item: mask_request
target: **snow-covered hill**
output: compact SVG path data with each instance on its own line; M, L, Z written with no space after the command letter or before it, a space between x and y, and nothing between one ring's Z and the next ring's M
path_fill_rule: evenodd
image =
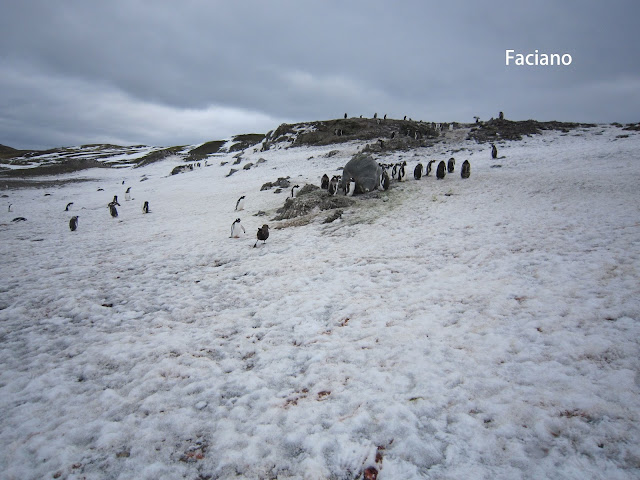
M393 184L390 190L359 201L333 223L323 223L329 211L285 223L271 220L289 192L260 191L261 184L288 176L294 184L319 183L323 173L333 176L365 143L354 141L335 145L244 151L237 166L234 152L211 156L207 166L169 175L183 159L175 156L140 168L93 169L62 175L38 188L5 189L0 218L0 366L0 470L5 479L227 479L352 479L361 478L396 479L638 478L640 474L640 135L610 125L552 132L498 144L500 159L491 159L489 147L468 141L448 142L377 158L385 162L407 161L410 173L418 162L456 157L456 171L440 181L430 177ZM229 239L230 225L239 216L248 234L242 239ZM270 238L253 249L256 229L267 222ZM119 218L111 218L107 206L117 194ZM472 177L460 179L460 164L468 158ZM244 211L233 211L239 196L247 196ZM79 215L78 231L68 230L70 216ZM148 200L151 214L140 211ZM128 186L133 200L124 200Z

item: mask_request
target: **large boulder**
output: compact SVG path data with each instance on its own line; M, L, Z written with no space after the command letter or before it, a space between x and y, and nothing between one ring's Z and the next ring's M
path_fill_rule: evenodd
M355 181L356 185L355 193L366 193L374 190L378 187L382 173L382 169L374 159L369 155L362 153L358 153L346 164L343 170L340 186L343 190L352 177Z

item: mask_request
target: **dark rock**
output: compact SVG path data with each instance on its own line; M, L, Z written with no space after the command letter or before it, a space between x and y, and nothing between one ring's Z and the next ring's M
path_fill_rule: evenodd
M364 193L375 190L379 184L382 173L382 169L374 159L370 155L359 153L352 157L352 159L344 166L340 187L343 191L352 177L356 184L356 193Z
M274 182L268 182L262 185L261 190L260 188L261 191L266 190L267 190L274 187L287 188L291 185L289 180L287 180L291 177L282 178L284 177L280 177Z
M345 208L350 206L356 201L351 198L344 196L329 196L327 192L321 189L317 189L309 193L294 198L288 197L283 207L277 210L278 215L275 218L275 220L282 220L294 218L310 213L316 209L323 211L338 208Z
M254 164L250 162L246 164L243 167L244 170L250 170L253 165Z
M235 169L232 168L226 176L227 177L231 176L232 175L238 171L239 170Z

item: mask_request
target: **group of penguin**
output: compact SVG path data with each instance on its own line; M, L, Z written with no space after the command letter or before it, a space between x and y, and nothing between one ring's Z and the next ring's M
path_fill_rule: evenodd
M436 179L442 179L448 174L454 173L455 169L455 158L451 157L446 164L443 160L439 162L436 168ZM423 176L429 176L433 169L433 164L438 160L431 160L427 163L426 172L422 163L417 164L414 170L414 177L417 181ZM462 163L461 170L461 178L466 179L470 177L470 164L468 160L466 160Z
M241 219L237 217L231 226L231 233L230 238L240 238L241 235L247 233L243 225L241 225ZM269 237L269 228L267 224L265 224L259 228L256 235L257 239L254 245L254 249L257 245L258 241L263 241L263 245ZM240 211L244 209L245 196L243 195L237 200L236 204L235 211ZM297 185L292 188L292 196L295 188L299 188L299 186Z
M114 195L113 200L107 204L110 213L113 218L118 218L118 212L115 206L121 206L118 201L117 195ZM69 222L69 227L72 232L77 230L78 226L78 220L79 216L72 216ZM142 211L145 214L150 213L149 202L145 201L143 204ZM131 187L128 187L125 193L125 200L132 200L131 195ZM73 202L69 202L64 210L68 212ZM104 189L99 189L100 192Z
M330 179L325 173L321 180L321 188L328 191L329 195L333 196L337 195L340 190L340 184L342 180L342 175L336 175ZM347 196L352 196L355 192L356 184L354 179L350 178L349 183L348 181L342 189L342 193Z

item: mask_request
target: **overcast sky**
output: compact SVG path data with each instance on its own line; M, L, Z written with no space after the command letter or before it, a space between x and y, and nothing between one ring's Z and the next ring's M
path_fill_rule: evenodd
M141 144L164 146L200 143L242 133L264 133L284 123L374 114L434 121L472 122L475 114L486 120L504 110L506 118L595 122L640 122L640 56L638 36L639 1L451 1L306 1L116 0L3 0L0 12L0 143L17 148L44 148L94 143ZM573 57L571 66L505 66L505 52L508 48L520 53L568 53Z

